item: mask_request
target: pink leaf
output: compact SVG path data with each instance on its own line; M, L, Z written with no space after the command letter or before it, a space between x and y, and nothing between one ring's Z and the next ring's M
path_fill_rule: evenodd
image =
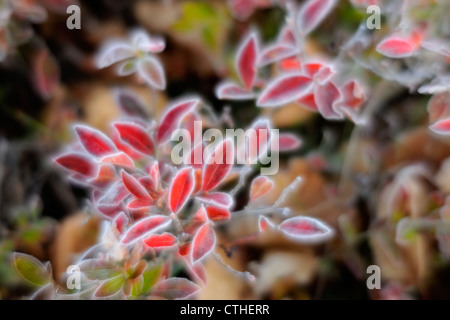
M113 222L114 225L117 230L121 233L123 232L125 227L128 225L129 221L129 219L127 215L123 212L120 212L115 218Z
M259 231L262 232L266 231L269 228L274 228L275 226L273 222L267 218L263 216L260 216L258 220Z
M52 97L59 85L60 71L59 67L54 57L46 50L41 50L37 55L34 60L33 67L35 86L36 84L37 89L44 99L48 99Z
M94 176L96 169L96 164L90 159L92 158L82 154L73 153L60 156L54 160L58 164L63 167L74 172L87 176Z
M445 117L450 116L450 92L442 92L444 93L435 94L429 101L427 106L427 110L429 115L429 122L433 123Z
M293 101L302 97L309 88L312 83L312 79L306 76L299 74L289 74L278 78L273 81L267 86L258 99L257 104L260 107L274 107L283 105Z
M192 263L201 260L206 256L212 252L215 246L216 242L216 236L214 231L209 224L205 224L198 230L192 242L191 255L192 259Z
M292 72L300 72L302 68L302 65L300 60L296 57L294 58L290 58L284 59L279 63L280 67L283 71Z
M192 167L187 167L178 172L172 182L171 187L169 193L169 201L168 199L170 209L175 213L178 213L186 203L193 191L195 186L194 173Z
M245 88L248 92L252 88L256 78L257 71L258 47L257 38L255 33L253 32L245 39L241 47L238 51L236 59L236 69L241 80Z
M97 68L102 69L110 66L118 62L131 58L135 55L133 48L126 43L122 41L115 40L106 43L101 49L99 53L96 58L96 62Z
M233 199L228 193L220 192L216 192L214 193L208 193L204 195L200 196L197 197L197 199L205 203L210 204L222 206L229 208L231 207L233 203Z
M209 191L213 189L219 185L223 181L230 171L232 167L234 159L234 146L233 140L227 139L218 145L205 163L204 168L202 175L202 187L201 187L203 191Z
M157 234L153 235L151 235L143 241L148 247L156 249L157 248L167 248L172 247L176 244L177 240L175 236L170 233L164 233L160 235Z
M240 21L245 20L252 15L255 9L255 7L253 3L253 0L227 0L227 3L230 9L230 10L237 19L242 20Z
M287 133L283 133L279 135L279 151L282 152L294 151L300 148L302 144L302 140L297 136L293 134Z
M154 286L151 292L152 296L158 297L171 300L186 299L194 295L200 291L200 287L188 279L182 278L173 277L160 282Z
M159 144L167 141L170 137L173 131L178 128L183 117L185 117L188 113L192 111L199 101L196 98L191 100L186 100L177 103L170 107L169 109L162 118L157 134L157 141Z
M123 237L121 241L122 243L127 244L134 242L142 238L147 236L151 233L162 229L169 225L171 221L169 217L161 215L155 215L142 219L129 228Z
M309 33L319 25L331 11L333 7L337 4L337 0L308 0L302 7L299 12L297 19L297 28L303 35L307 35Z
M101 158L100 162L102 163L113 164L113 165L132 169L133 168L135 167L134 162L127 154L122 152L119 152L114 154L105 156L106 157Z
M195 278L199 280L201 283L201 285L205 286L207 282L207 277L206 270L202 262L201 261L197 261L197 262L189 266L190 271L189 269L191 275Z
M278 36L277 42L281 44L290 46L295 48L297 46L297 42L294 34L291 27L287 25L281 30L281 31Z
M231 216L231 214L227 208L219 206L210 206L206 207L206 210L209 220L214 221L228 220Z
M120 89L115 91L115 99L120 109L125 115L137 118L144 120L149 120L149 115L144 103L140 97L132 91L124 89Z
M128 196L129 196L129 192L127 188L124 185L122 181L118 181L112 185L108 190L99 200L99 202L106 203L106 204L113 203L118 203L122 201Z
M271 46L270 46L263 50L260 55L258 59L258 66L261 67L283 59L291 57L296 55L298 50L290 45L286 44L276 44Z
M333 236L334 232L329 226L322 222L316 219L309 217L294 217L284 221L279 225L279 229L286 235L300 242L307 243L313 243L320 242L328 240Z
M450 118L447 118L440 120L435 123L429 127L431 131L440 135L442 135L446 136L450 135Z
M267 193L273 188L274 184L274 182L267 177L265 176L260 176L256 178L252 181L252 182L250 190L250 201L253 201L261 197Z
M123 205L120 203L107 204L103 203L96 204L96 208L100 214L108 219L114 219L123 209Z
M156 36L151 36L147 34L144 30L140 29L133 31L131 35L133 46L139 50L146 52L150 52L157 53L162 52L165 48L166 44L163 38Z
M141 183L134 177L126 172L126 171L122 170L121 172L121 176L124 184L128 191L135 196L140 199L145 200L152 200L151 196L150 195Z
M239 86L233 82L227 81L225 81L218 85L216 89L216 95L219 99L224 100L249 100L254 99L255 95L254 93L243 88Z
M138 74L146 81L148 85L155 88L159 90L164 90L166 86L166 81L164 71L162 65L155 57L151 56L147 56L139 60L137 66L138 70Z
M111 140L105 135L99 131L82 125L75 126L75 130L81 143L87 152L88 152L95 156L103 156L108 154L115 153L117 150L115 146Z
M117 130L122 141L128 144L138 151L145 155L153 155L154 151L154 142L144 128L134 123L126 122L117 122L113 124Z
M336 110L336 106L339 102L341 95L339 89L331 82L326 83L328 84L322 85L316 85L314 93L315 101L318 107L319 112L321 113L324 118L329 119L343 119L343 115Z

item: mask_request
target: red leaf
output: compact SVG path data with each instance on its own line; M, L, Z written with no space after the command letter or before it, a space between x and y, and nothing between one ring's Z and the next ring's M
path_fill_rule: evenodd
M156 188L157 188L160 182L160 177L159 164L157 160L150 168L149 170L149 174L152 179L153 183L154 183Z
M113 138L114 143L120 151L122 151L131 157L132 159L139 160L143 158L143 154L137 151L127 143L126 143L120 138L119 134L115 131L113 134Z
M116 180L116 174L114 166L113 166L109 164L102 164L99 169L97 176L89 181L89 183L98 187L102 188L114 181Z
M287 44L276 44L268 47L262 51L258 59L258 66L262 67L263 66L270 64L274 62L294 56L297 54L296 48L291 45Z
M450 118L446 118L441 120L440 120L430 126L430 130L438 134L448 136L446 135L450 135Z
M143 219L139 221L129 228L123 237L121 241L122 243L127 244L134 242L144 237L148 236L151 232L155 232L164 228L172 222L169 217L161 215L154 215Z
M336 106L339 102L341 95L339 89L331 82L326 83L328 84L322 85L316 85L314 93L316 103L318 107L319 112L327 119L342 119L343 115L336 110Z
M123 152L119 152L114 154L103 157L100 161L102 163L111 164L122 167L129 168L131 169L135 167L134 162L127 154Z
M199 229L193 239L192 244L191 253L192 263L201 260L206 256L213 251L216 243L216 236L214 231L209 224L205 224Z
M274 107L283 105L298 99L304 95L307 91L312 83L312 79L306 76L299 74L289 74L280 77L271 82L265 89L260 96L256 104L260 107Z
M200 142L192 148L191 152L185 157L184 162L185 163L191 166L195 169L201 169L203 166L203 160L204 146L202 142Z
M312 93L307 94L299 99L296 100L296 103L305 108L309 110L317 112L318 110L317 103L316 105L315 99L313 91Z
M341 90L343 97L343 106L346 107L353 109L357 109L362 105L365 100L365 95L363 89L359 83L354 80L351 80L344 85Z
M194 295L200 291L200 287L194 283L184 278L180 278L174 277L160 282L154 286L151 292L152 296L158 297L171 300L186 299Z
M274 182L267 177L265 176L260 176L256 178L252 181L252 182L250 190L250 201L253 201L269 192L273 187L274 186Z
M211 221L215 221L226 220L230 219L231 215L228 209L224 207L216 206L210 206L206 207L206 210L208 217Z
M103 156L108 154L115 153L117 150L113 143L106 135L99 131L82 125L75 126L75 130L81 143L86 150L88 152L96 156Z
M96 164L90 159L92 158L82 154L72 153L70 154L62 155L55 159L55 162L67 169L80 174L87 176L93 176L96 171Z
M119 133L121 140L133 147L136 150L146 155L153 155L154 151L154 143L145 129L138 125L133 123L125 122L117 122L113 124Z
M274 223L267 218L263 216L260 216L258 220L259 231L262 232L266 231L269 228L273 228L275 227Z
M294 217L284 221L279 225L279 229L286 235L298 241L307 243L324 241L330 239L333 235L333 230L328 226L322 222L316 219L309 217Z
M423 35L423 30L417 29L409 35L393 35L389 36L383 40L377 45L376 50L380 53L387 57L394 58L403 58L411 56L418 50L422 41Z
M280 68L285 71L296 72L300 72L302 68L302 64L301 63L297 57L293 58L291 58L283 59L280 63Z
M206 209L202 204L201 206L191 219L189 224L185 229L186 233L191 235L195 234L198 229L205 224L209 220Z
M216 95L218 99L225 100L250 100L254 98L255 94L254 93L243 88L233 82L228 81L224 81L226 82L220 83L216 89Z
M144 242L148 247L155 248L166 248L174 246L176 244L177 240L175 236L169 233L164 233L160 235L152 235L145 239Z
M172 182L171 187L169 193L169 206L173 213L178 213L186 203L193 191L195 186L194 173L192 167L187 167L178 172Z
M126 171L122 170L121 172L121 176L124 184L128 191L135 196L140 199L147 200L152 200L151 196L150 195L141 183L134 177L126 172Z
M252 88L256 78L257 71L258 47L256 34L253 31L244 41L241 47L238 51L236 59L236 69L241 80L246 90L248 91Z
M204 195L196 197L201 201L210 204L222 206L229 208L233 205L233 199L228 193L216 192L214 193L208 193Z
M169 109L166 113L162 118L157 134L157 141L159 144L167 141L170 137L173 131L179 127L182 118L192 111L199 101L196 99L191 100L187 100L176 104L169 108Z
M300 32L304 35L309 33L318 26L331 11L338 1L334 0L308 0L302 7L299 12L297 19L297 27Z
M230 171L233 165L234 159L234 144L232 139L227 139L219 144L213 152L205 163L202 176L202 191L209 191L213 189L219 185L223 181Z
M155 57L151 56L147 56L138 60L138 64L137 66L138 70L138 74L147 82L147 84L159 90L164 90L166 86L166 81L164 72L163 68L161 64Z
M150 208L154 205L154 202L155 201L151 200L134 199L128 203L127 208L134 214L142 214L148 212L149 212Z
M297 136L293 134L287 133L283 133L279 135L279 150L280 152L284 152L291 151L299 149L302 144L302 140Z
M302 68L304 73L310 77L313 78L319 71L323 66L323 64L321 63L305 63Z

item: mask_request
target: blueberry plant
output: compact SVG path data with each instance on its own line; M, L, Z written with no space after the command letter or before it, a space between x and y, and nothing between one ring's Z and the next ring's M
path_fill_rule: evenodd
M280 198L270 206L260 206L257 201L275 186L270 176L256 175L262 164L235 164L236 157L243 153L251 160L260 160L266 152L288 152L301 148L302 140L295 134L283 133L275 137L271 135L272 124L269 118L258 117L248 127L257 131L256 148L227 139L213 145L196 144L184 158L192 161L199 152L202 156L200 161L173 163L171 134L181 128L193 134L196 121L224 132L235 124L224 114L217 114L198 96L181 97L170 103L161 119L150 117L142 106L143 102L130 91L119 90L115 96L123 116L111 124L111 130L104 133L83 124L73 125L74 143L55 158L54 163L63 168L72 182L90 190L90 210L104 220L102 234L97 244L84 253L74 266L80 273L81 285L77 288L60 287L52 280L51 267L30 256L15 252L12 259L16 270L25 280L40 287L34 298L79 299L108 298L131 299L152 298L179 299L195 297L207 281L204 263L206 259L221 257L216 253L218 242L217 227L241 215L257 215L260 233L270 228L301 244L321 243L332 239L336 232L324 222L313 217L302 215L283 205L285 198L301 181L300 176L281 193ZM449 89L447 67L450 56L450 46L443 40L447 35L443 29L412 13L414 5L433 12L430 16L442 19L440 10L449 6L443 1L402 1L352 0L351 4L363 11L370 5L381 6L384 20L382 30L368 30L364 18L356 32L343 43L336 57L319 57L307 51L308 39L340 3L336 0L279 1L251 0L228 0L229 8L238 20L245 20L256 10L273 6L281 7L285 15L284 23L273 43L262 43L258 30L252 28L242 40L234 56L234 66L237 76L224 79L217 85L215 94L221 101L241 100L252 101L260 109L273 109L291 103L318 113L328 121L349 120L357 126L365 126L370 122L371 104L368 98L377 99L363 75L370 73L419 93L442 95ZM113 66L118 76L133 76L152 91L165 90L167 85L164 69L157 54L164 51L166 44L162 37L149 35L141 29L131 32L128 38L106 41L97 56L96 64L99 69ZM436 134L447 135L450 131L448 96L435 101L429 108L434 120L430 128ZM244 189L249 191L248 203L236 208L236 194ZM250 281L254 278L250 273L233 270L234 274ZM174 268L181 265L187 276L181 276ZM424 61L433 61L432 65L424 65ZM271 142L277 138L275 148Z

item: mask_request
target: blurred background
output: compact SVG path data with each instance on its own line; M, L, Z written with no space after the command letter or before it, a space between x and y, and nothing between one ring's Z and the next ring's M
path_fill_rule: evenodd
M292 243L278 234L266 233L257 239L245 242L239 240L256 231L256 224L253 219L239 219L221 229L219 242L226 250L220 250L224 260L238 270L250 270L258 279L250 284L233 275L212 259L206 265L209 282L198 298L206 299L450 299L450 229L445 225L450 213L444 204L450 189L450 141L432 135L428 129L430 105L448 105L450 98L446 93L432 97L414 94L394 82L384 81L369 71L363 73L365 82L376 90L376 107L372 107L370 124L361 129L347 120L338 122L324 120L320 115L293 104L268 112L256 107L253 102L224 102L216 99L214 90L219 81L227 77L236 77L233 62L236 46L250 28L258 28L265 43L275 39L285 19L285 11L267 1L256 1L255 9L243 20L233 14L227 1L80 0L82 29L68 30L66 8L73 1L23 1L25 8L12 13L7 11L8 1L0 0L0 177L0 299L20 299L34 290L21 283L12 270L8 258L12 251L28 253L43 261L51 261L55 280L73 261L73 257L95 244L99 230L99 219L85 210L87 190L69 183L64 175L50 160L72 140L71 125L82 122L106 132L120 113L113 91L122 87L135 92L143 101L149 115L159 117L170 100L184 94L198 93L219 113L228 105L237 127L245 127L261 114L271 117L274 127L301 135L303 139L302 150L282 156L281 171L273 177L277 188L267 201L274 199L300 174L305 183L287 200L296 212L321 218L335 228L338 235L329 243L317 246L304 246ZM105 39L127 37L130 30L137 27L165 38L167 47L159 56L164 66L168 85L166 91L155 93L132 77L118 77L113 68L98 70L95 65L95 56ZM353 34L367 14L347 1L342 0L329 17L311 36L306 48L310 55L336 56L343 41ZM381 266L382 290L369 290L366 285L369 265Z

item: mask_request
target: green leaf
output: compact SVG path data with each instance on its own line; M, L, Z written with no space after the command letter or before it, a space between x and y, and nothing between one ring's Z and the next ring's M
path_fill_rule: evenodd
M12 260L13 266L18 275L29 284L35 286L43 286L51 281L51 274L48 267L37 259L29 255L21 253L13 253Z
M123 273L122 270L117 268L110 264L104 263L103 261L95 259L84 260L80 265L81 270L89 280L105 280L117 277Z
M162 271L162 262L160 262L155 265L151 265L144 271L142 275L143 277L143 283L141 293L144 294L148 292L155 284L159 279L161 275Z
M101 285L96 291L94 295L96 296L94 297L108 297L113 295L118 292L122 289L125 283L125 276L121 275L114 278L104 281Z

